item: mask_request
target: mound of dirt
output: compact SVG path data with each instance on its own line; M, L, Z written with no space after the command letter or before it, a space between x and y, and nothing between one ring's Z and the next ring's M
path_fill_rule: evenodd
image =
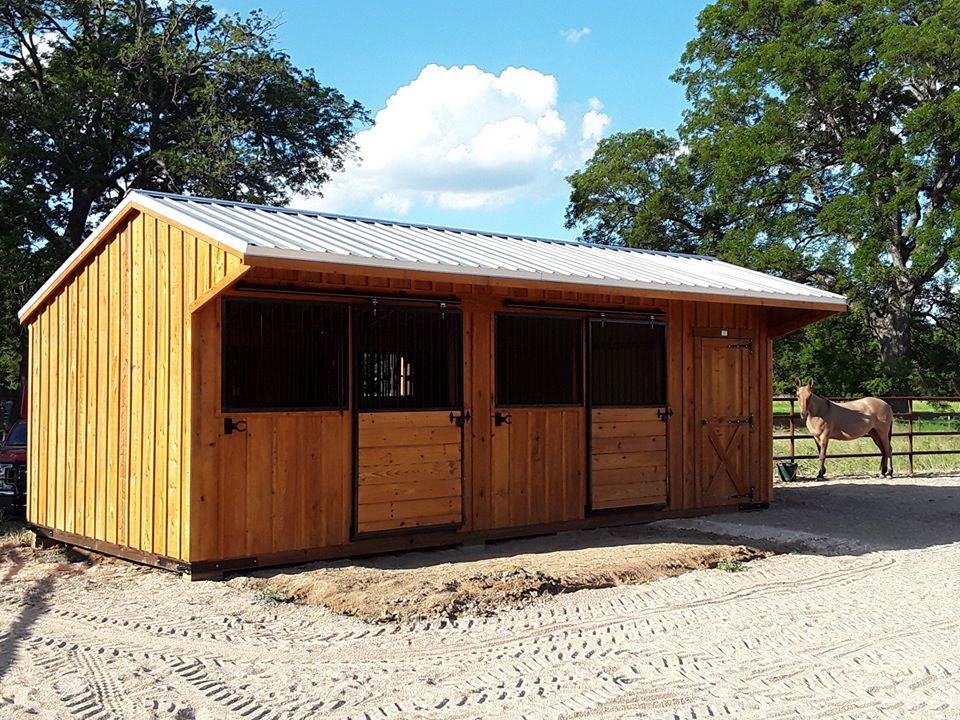
M294 602L326 607L334 612L378 623L449 618L465 615L488 615L503 609L521 607L541 597L586 589L643 583L699 569L712 568L726 559L744 562L773 554L752 547L682 542L639 542L617 536L617 531L598 531L535 539L512 541L481 549L459 549L412 553L367 561L316 563L285 571L259 573L230 580L231 586L266 592L270 598L285 598ZM586 534L595 543L583 542Z

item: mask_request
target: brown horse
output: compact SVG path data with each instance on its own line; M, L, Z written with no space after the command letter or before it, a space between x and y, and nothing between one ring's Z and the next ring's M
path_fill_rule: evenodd
M825 461L828 445L831 439L844 440L854 440L869 434L881 452L881 476L893 476L892 446L893 412L890 404L878 398L867 397L847 402L832 402L813 393L814 382L811 377L805 385L797 377L796 384L801 414L809 431L818 445L820 466L818 480L825 476Z

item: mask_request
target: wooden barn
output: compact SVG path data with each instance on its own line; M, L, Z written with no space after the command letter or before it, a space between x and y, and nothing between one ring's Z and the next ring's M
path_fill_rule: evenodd
M473 232L137 191L131 192L20 312L29 328L29 521L46 537L207 578L227 570L657 519L769 503L772 485L772 339L846 309L841 296L703 257Z

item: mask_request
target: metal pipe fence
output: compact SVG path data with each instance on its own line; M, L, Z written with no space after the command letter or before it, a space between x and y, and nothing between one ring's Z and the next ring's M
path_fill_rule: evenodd
M893 452L894 457L908 457L909 473L914 473L914 457L924 455L949 455L960 454L960 447L953 449L921 450L914 447L914 438L926 436L945 436L960 437L960 422L954 430L924 430L915 428L915 422L934 420L960 421L960 403L960 396L890 396L882 398L893 406L895 420L906 424L906 430L896 430L896 424L892 437L907 437L907 449ZM773 412L774 433L773 440L789 440L789 455L774 455L773 461L819 460L819 453L809 454L797 454L797 441L813 443L813 437L809 435L799 413L799 403L795 397L774 397L775 409L777 403L789 403L789 413ZM880 457L879 449L871 453L848 453L838 454L830 453L829 458L857 458ZM938 405L944 405L942 410L915 410L914 402L919 402L934 408ZM776 430L785 424L788 430L786 434L777 434ZM833 397L827 399L838 402L854 399ZM798 422L803 433L797 434ZM953 408L948 408L947 404L953 404Z

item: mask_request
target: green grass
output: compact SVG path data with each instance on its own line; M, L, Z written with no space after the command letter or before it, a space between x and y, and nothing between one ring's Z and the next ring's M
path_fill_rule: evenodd
M742 561L736 558L725 558L727 559L720 560L717 565L717 569L725 572L734 573L745 571L746 567Z
M871 438L862 438L854 441L833 441L829 444L826 465L828 476L874 474L879 472L880 456L865 458L842 458L837 455L860 453L879 453ZM914 473L960 471L960 454L954 455L914 455ZM914 436L912 449L919 451L960 450L960 436ZM960 418L940 418L928 420L914 420L914 431L960 431ZM796 429L797 436L795 446L797 455L813 455L817 453L816 446L802 422L798 421ZM818 460L799 460L797 477L814 477L818 473ZM908 472L908 458L904 456L894 456L894 472L902 476ZM910 446L908 437L893 437L893 452L906 452ZM789 455L789 440L774 440L774 456ZM896 422L895 432L907 431L907 422ZM777 425L775 435L788 434L786 428Z
M945 402L918 401L913 402L913 409L915 413L926 412L934 412L948 414L952 413L960 416L960 402L949 401ZM778 400L773 402L773 412L776 414L789 414L790 410L790 402L785 400ZM794 413L799 415L799 403L794 401Z
M263 588L256 593L254 597L254 603L270 606L289 603L294 599L285 592L269 588Z

